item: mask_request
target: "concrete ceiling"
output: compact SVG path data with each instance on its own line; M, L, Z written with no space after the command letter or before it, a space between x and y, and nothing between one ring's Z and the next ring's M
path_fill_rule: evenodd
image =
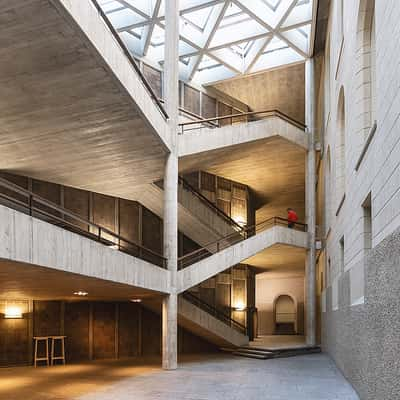
M1 260L0 263L0 298L7 299L34 299L93 300L118 300L125 301L133 299L141 299L161 296L161 294L151 291L126 285L57 270L33 265ZM75 291L84 291L88 292L88 296L83 297L74 295Z
M160 140L137 106L126 92L69 15L53 5L58 2L47 0L16 0L0 3L0 53L2 61L0 65L0 148L1 154L0 169L45 180L129 198L132 187L159 179L162 175L165 152Z
M228 80L209 87L210 91L221 92L241 101L246 104L254 111L277 109L287 114L293 118L303 123L305 118L305 102L304 63L294 65L253 75Z
M298 248L290 246L278 244L263 251L245 261L245 263L255 267L258 273L266 273L270 277L304 276L306 251L305 249Z
M280 216L285 217L287 207L291 207L298 211L300 220L304 220L305 188L305 150L280 137L273 137L244 144L184 157L179 162L180 172L188 172L196 170L203 170L249 186L255 195L257 211L256 216L257 224L273 216Z

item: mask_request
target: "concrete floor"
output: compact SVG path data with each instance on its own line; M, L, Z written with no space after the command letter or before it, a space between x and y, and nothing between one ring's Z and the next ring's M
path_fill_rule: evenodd
M27 367L0 369L0 399L15 400L148 400L219 400L257 400L261 399L274 400L359 400L358 396L326 355L320 354L291 358L262 361L219 354L213 355L183 357L178 371L163 372L159 366L159 360L125 360L94 362L85 364L37 368Z

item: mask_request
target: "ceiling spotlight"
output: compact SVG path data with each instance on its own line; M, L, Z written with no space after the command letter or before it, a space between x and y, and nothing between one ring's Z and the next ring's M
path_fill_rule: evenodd
M82 291L81 291L74 292L74 295L81 296L87 296L88 294L88 292Z
M135 303L139 303L143 301L140 299L131 299L130 301Z

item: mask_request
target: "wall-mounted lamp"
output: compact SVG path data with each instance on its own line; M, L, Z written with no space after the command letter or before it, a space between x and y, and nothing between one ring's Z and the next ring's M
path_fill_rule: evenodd
M234 307L233 306L234 311L245 311L247 307L246 306L243 302L237 302Z
M82 291L76 291L78 292L74 292L73 294L79 296L87 296L88 294L88 292Z
M22 311L20 307L16 306L7 306L5 311L4 318L9 319L22 319L23 317Z
M139 299L131 299L130 301L134 303L138 303L142 302L142 300L138 298Z

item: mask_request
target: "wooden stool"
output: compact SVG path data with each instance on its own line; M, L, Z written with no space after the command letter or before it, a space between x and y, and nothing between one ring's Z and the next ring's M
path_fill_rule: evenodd
M65 365L65 340L66 336L51 336L52 343L51 346L51 365L54 365L54 360L62 360L64 365ZM55 355L55 343L58 339L59 340L61 344L61 354L56 356Z
M45 336L41 337L34 337L33 339L35 340L34 353L34 367L36 367L38 361L46 361L47 366L49 366L49 346L48 341L49 337ZM46 355L46 357L38 357L38 343L41 341L45 341Z

